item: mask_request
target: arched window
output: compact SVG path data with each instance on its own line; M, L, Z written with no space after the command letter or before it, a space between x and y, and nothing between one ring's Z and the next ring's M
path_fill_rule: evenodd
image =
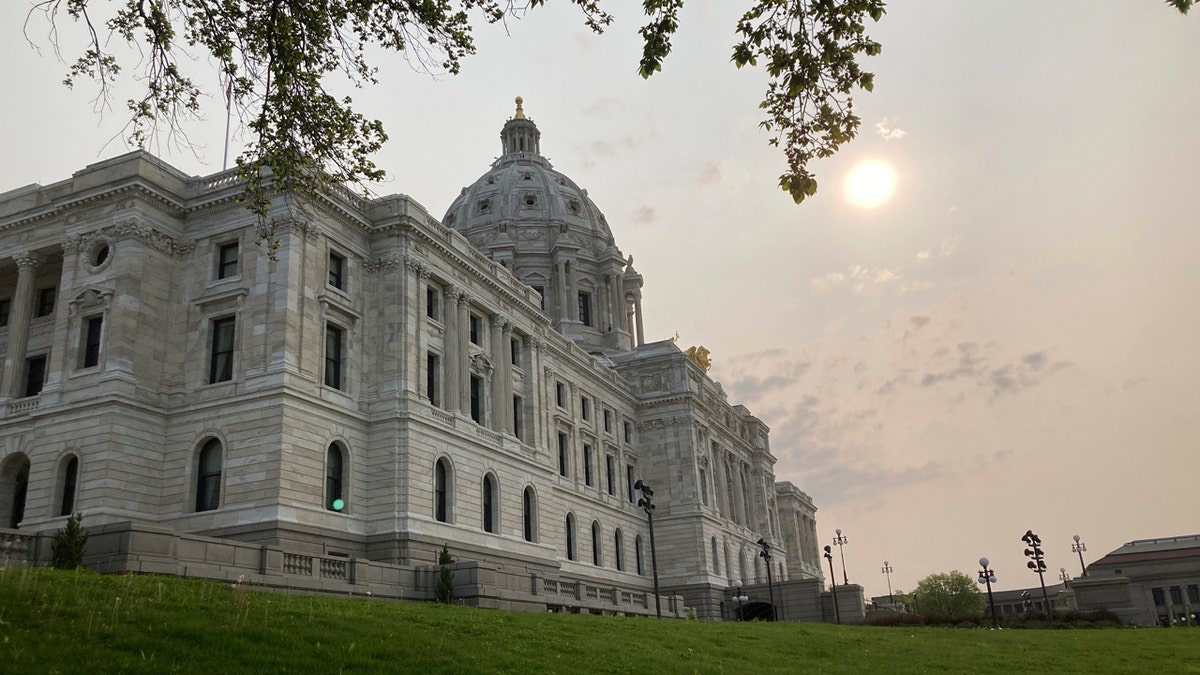
M638 575L644 575L643 544L641 536L638 534L635 538L635 553L636 571Z
M602 566L602 561L601 534L601 529L598 521L594 521L591 528L592 532L593 565L597 566Z
M72 514L74 510L76 489L78 476L78 458L74 456L69 456L63 466L63 470L61 482L61 499L59 513L60 516L68 516Z
M617 529L614 534L614 553L616 569L619 571L624 571L623 552L622 530Z
M566 540L567 558L572 561L576 559L575 524L573 514L568 514L566 518Z
M499 532L499 515L496 480L493 474L486 474L483 480L482 491L483 511L482 516L483 524L483 528L486 532L495 533Z
M344 472L345 458L342 450L337 443L333 443L328 446L326 462L326 509L338 512L344 512L347 505L344 490Z
M733 570L732 559L731 554L728 543L724 543L724 552L725 566L727 574L732 579Z
M446 458L441 458L436 461L435 473L434 516L438 522L448 522L451 511L450 501L452 497L451 486L451 472Z
M196 496L195 510L199 512L203 511L214 510L219 507L222 466L222 446L218 439L212 438L205 443L199 454L197 465Z
M0 514L3 514L5 526L14 529L18 527L24 516L30 466L30 462L27 456L22 453L15 453L0 466Z
M526 487L523 496L523 522L524 540L531 542L537 541L536 532L536 496L532 487Z
M720 563L718 553L717 541L714 536L711 540L711 550L713 565L713 573L717 575L721 573Z

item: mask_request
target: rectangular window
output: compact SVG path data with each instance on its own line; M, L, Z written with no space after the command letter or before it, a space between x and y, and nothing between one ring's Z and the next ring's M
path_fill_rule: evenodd
M83 333L82 368L87 368L96 366L99 362L100 345L103 321L102 317L92 317L84 321Z
M209 383L228 381L232 379L234 350L235 320L233 316L212 321Z
M540 286L534 286L533 289L537 292L538 296L539 308L545 312L546 307L545 298L544 287Z
M632 436L632 426L630 422L627 421L623 423L624 442L627 444L632 444L633 437Z
M585 396L581 398L581 415L583 420L588 421L591 419L591 399Z
M440 360L439 356L431 352L427 352L426 367L426 395L431 405L436 406L440 406L440 399L438 389L438 375L440 367Z
M344 347L344 341L345 331L335 325L327 324L326 333L324 384L339 390L343 389Z
M483 424L482 415L482 379L476 376L471 376L470 381L470 411L471 419L479 424Z
M469 318L469 339L472 344L480 345L480 318L477 316L472 314Z
M56 294L56 289L52 287L40 289L38 292L35 317L42 317L50 315L54 310Z
M218 255L216 275L218 280L236 276L238 272L238 261L239 245L236 241L220 245L218 249Z
M607 409L603 410L603 430L607 433L612 433L612 411Z
M25 397L39 395L44 385L47 361L47 358L45 354L28 358L26 364L26 378Z
M611 455L606 455L606 481L607 493L610 495L615 495L615 458Z
M8 325L10 311L11 309L11 299L2 299L0 302L0 328Z
M556 407L565 409L566 393L566 387L564 383L560 382L556 382Z
M511 365L517 367L521 367L521 342L516 338L511 338L510 343L510 357Z
M631 465L627 465L627 494L630 503L637 503L634 494L634 486L635 482L634 473L634 467Z
M560 476L568 477L568 441L566 433L558 432L558 454L559 470Z
M583 447L583 458L584 464L585 484L590 487L593 486L592 447L586 444Z
M514 436L519 439L523 439L521 423L523 414L523 398L514 394L513 399L513 414L512 427Z
M346 261L345 257L331 251L329 254L328 269L329 276L328 285L340 290L345 290L345 281Z
M578 316L579 320L583 325L592 326L591 309L591 297L589 293L580 292L578 295Z
M438 292L431 286L426 286L426 313L427 317L437 320L439 315L438 308Z

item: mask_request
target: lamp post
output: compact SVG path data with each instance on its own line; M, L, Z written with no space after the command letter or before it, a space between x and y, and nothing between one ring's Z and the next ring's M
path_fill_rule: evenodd
M881 572L887 575L887 580L889 591L889 603L894 606L894 598L890 581L890 574L894 572L888 561L885 560L882 567Z
M832 557L831 546L827 545L824 548L824 556L828 562L830 570L831 592L835 613L835 617L836 623L840 624L840 612L838 606L838 602L836 594L836 579L833 566Z
M982 569L979 573L978 582L986 585L992 623L992 627L995 631L1000 628L995 607L991 584L997 580L993 570L988 567L990 560L986 557L981 557L978 561Z
M733 582L734 588L734 595L733 599L738 602L738 621L743 621L743 603L749 599L742 591L743 580L738 579Z
M1086 576L1086 568L1084 564L1082 553L1087 550L1086 545L1081 540L1079 535L1075 534L1073 537L1072 551L1078 554L1081 567L1081 576Z
M642 497L638 500L638 506L643 508L648 517L649 534L655 599L656 617L661 619L661 603L659 595L659 583L657 571L655 541L653 523L653 513L655 506L652 502L653 490L640 479L635 483L634 488L642 493Z
M762 548L758 555L763 558L765 562L768 579L769 595L771 603L772 613L772 621L778 620L773 593L773 584L771 566L772 557L769 543L762 538L760 538L757 543Z
M848 585L848 578L846 572L844 553L843 546L848 543L848 539L842 535L842 531L840 528L835 530L837 536L833 539L833 543L839 546L839 550L843 571L843 576L844 584Z
M1053 611L1048 598L1044 580L1044 574L1047 568L1044 559L1044 552L1041 546L1041 539L1029 529L1020 539L1028 545L1023 554L1030 558L1027 567L1039 575L1040 584L1042 589L1044 604L1044 608L1048 618L1053 618Z
M1065 568L1060 568L1060 573L1059 577L1061 581L1065 583L1070 581L1072 576L1067 572Z

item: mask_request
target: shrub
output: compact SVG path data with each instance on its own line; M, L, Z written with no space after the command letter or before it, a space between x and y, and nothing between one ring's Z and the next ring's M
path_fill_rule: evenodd
M57 531L51 546L52 564L56 569L72 570L83 566L84 548L88 538L88 533L81 525L82 513L76 513L71 516L64 527Z
M435 597L438 602L448 604L452 602L454 598L453 579L453 571L451 566L453 561L445 544L438 557L438 562L440 569L437 583L435 591Z

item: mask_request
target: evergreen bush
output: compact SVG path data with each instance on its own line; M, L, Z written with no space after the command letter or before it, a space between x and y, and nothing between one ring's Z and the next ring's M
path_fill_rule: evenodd
M84 549L88 538L88 532L81 526L82 514L77 512L71 516L64 527L57 531L51 546L52 564L56 569L72 570L83 566Z
M435 592L435 597L438 602L448 604L454 600L453 577L453 571L451 566L453 562L445 543L442 550L439 554L438 563L440 566L440 570Z

